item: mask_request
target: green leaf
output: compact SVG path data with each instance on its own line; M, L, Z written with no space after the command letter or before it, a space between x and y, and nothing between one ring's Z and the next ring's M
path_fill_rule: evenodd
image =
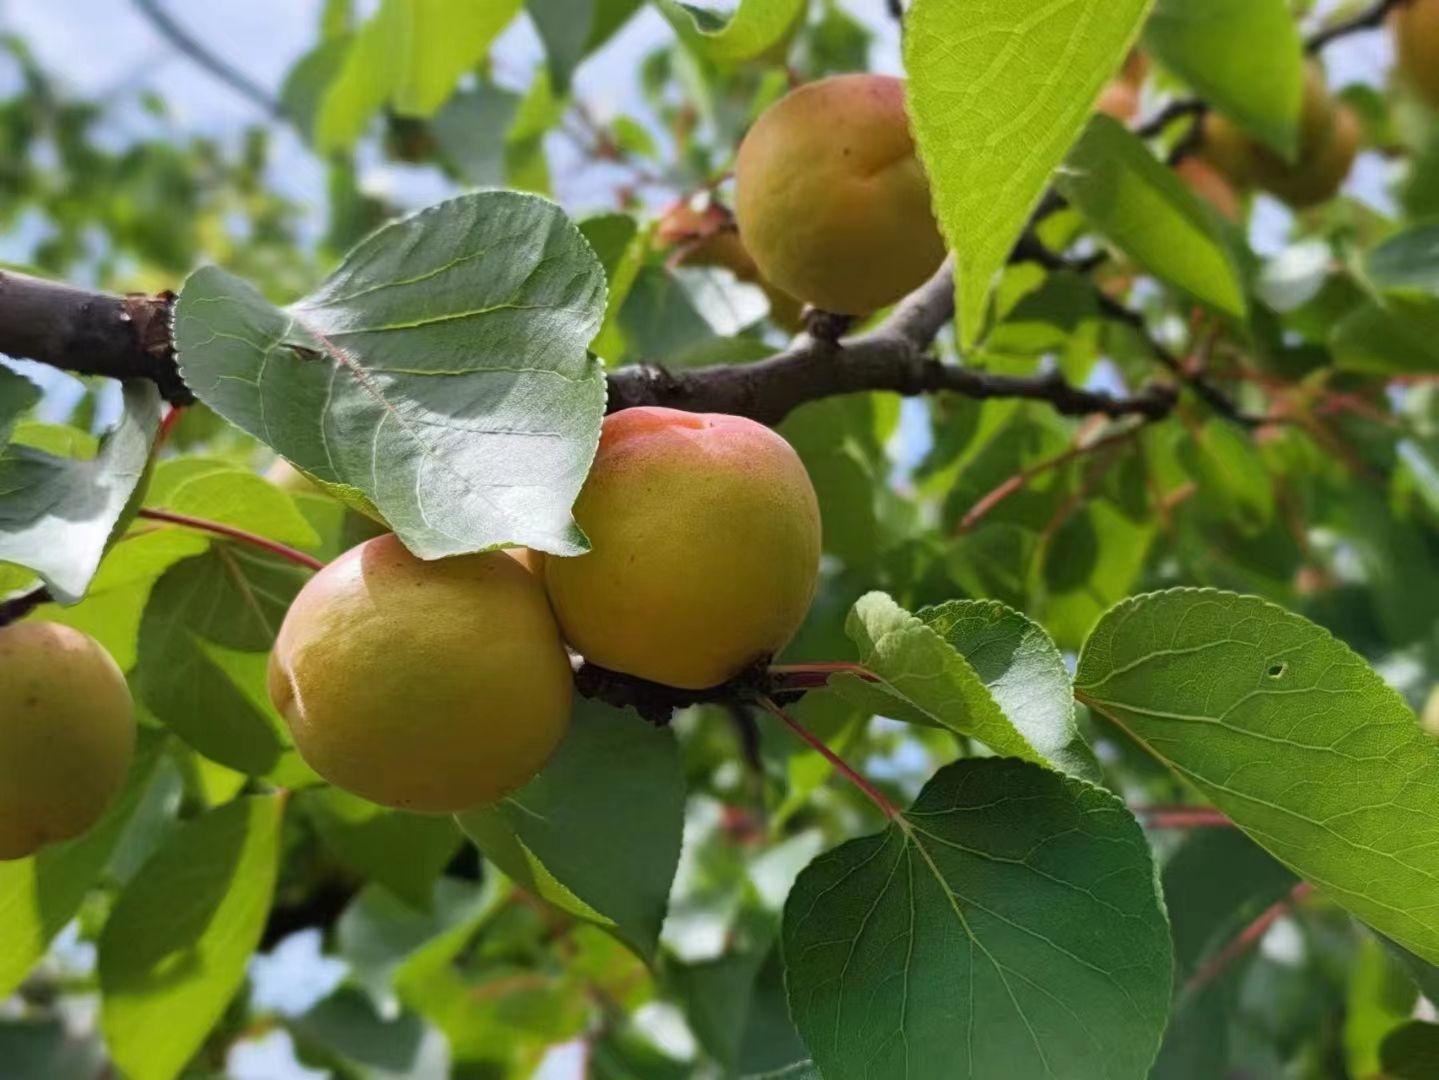
M545 48L551 83L557 93L568 94L571 76L581 61L607 41L639 7L643 0L526 0L525 6Z
M281 720L269 700L264 681L267 656L291 600L309 576L307 570L242 547L218 543L207 553L176 564L154 585L140 625L137 666L133 675L134 692L155 716L199 752L220 763L253 775L264 775L278 766L289 745Z
M41 389L27 378L0 364L0 444L7 442L18 423L41 399Z
M1075 691L1086 704L1108 717L1217 805L1261 846L1360 918L1426 960L1439 960L1439 906L1433 901L1439 867L1439 747L1423 733L1405 702L1358 656L1320 627L1263 600L1210 590L1177 589L1126 600L1104 616L1083 647Z
M1054 767L1085 779L1098 777L1098 767L1077 729L1067 670L1060 654L1043 630L1016 612L994 601L951 601L910 615L884 593L870 593L857 601L846 622L846 632L859 648L859 662L883 681L875 685L848 674L831 678L831 683L853 701L880 714L915 723L938 726L981 740L995 752Z
M340 861L363 878L375 881L409 904L423 909L430 903L434 882L453 854L460 838L453 821L448 817L392 811L329 786L302 792L296 798L325 844Z
M1241 833L1232 829L1193 830L1163 869L1162 884L1174 942L1177 981L1184 984L1205 958L1232 940L1253 918L1291 891L1296 881L1291 873Z
M648 727L636 716L588 700L577 703L567 739L539 776L494 807L468 812L457 817L462 828L505 874L564 911L609 929L647 959L653 957L679 855L684 805L684 782L673 734Z
M1273 484L1264 461L1253 442L1228 421L1215 417L1180 443L1178 456L1195 482L1201 503L1212 510L1216 516L1233 522L1243 530L1252 533L1262 530L1274 517L1276 504Z
M1381 1046L1380 1057L1385 1080L1430 1080L1439 1073L1439 1025L1415 1019L1390 1034Z
M450 95L462 75L479 64L491 44L522 6L519 0L384 0L377 12L353 37L342 65L322 95L315 120L315 140L321 152L347 148L363 134L370 119L387 101L399 115L425 117L437 111Z
M1162 64L1192 86L1205 101L1287 157L1297 153L1299 142L1299 117L1303 80L1303 43L1288 0L1159 0L1144 33L1144 45Z
M167 528L149 532L137 531L116 543L106 555L83 600L74 606L43 605L36 613L37 618L64 623L86 632L97 639L112 656L123 671L129 671L136 662L138 633L143 613L151 588L167 568L184 559L201 554L209 548L211 540L205 533L180 528Z
M102 998L102 1024L114 1062L133 1080L167 1080L178 1075L220 1017L243 981L246 963L260 939L272 897L278 865L282 799L276 795L241 798L190 822L148 862L119 898L100 939L98 967Z
M1366 254L1365 273L1371 283L1380 289L1388 291L1415 291L1439 296L1439 222L1428 222L1413 226L1390 237Z
M106 435L94 459L75 460L13 443L0 449L0 561L19 564L40 574L54 597L64 605L79 602L94 576L107 546L146 471L159 421L161 400L153 382L137 379L124 383L122 412L116 427ZM16 415L15 405L30 396L14 382L31 383L0 367L0 427Z
M956 262L957 307L962 346L968 347L978 338L992 285L1051 177L1089 117L1103 85L1121 63L1139 31L1150 0L1076 0L1067 4L1043 0L916 0L906 11L904 49L909 105L918 147L931 181L937 215Z
M1383 300L1361 303L1333 325L1329 342L1336 366L1348 370L1377 375L1439 372L1439 298L1402 294L1387 294Z
M1144 143L1113 118L1096 114L1055 179L1059 190L1099 231L1148 270L1212 308L1242 319L1247 306L1238 270L1221 236L1215 219L1168 166L1159 161Z
M687 47L712 60L730 62L752 59L780 44L791 34L805 15L807 0L740 0L738 7L728 21L721 23L711 12L672 0L657 0L658 6Z
M348 1067L337 1073L360 1080L415 1080L452 1075L448 1048L443 1035L409 1011L392 1017L381 1015L369 998L356 988L342 987L287 1024L307 1061L318 1052Z
M29 858L0 862L0 939L6 943L0 951L0 998L9 997L43 956L56 934L76 915L90 887L95 883L120 841L128 821L143 798L154 771L155 757L151 755L137 759L123 792L96 825L76 839L49 847Z
M324 40L296 61L286 76L280 91L280 100L286 116L296 127L307 141L313 141L316 121L321 107L332 84L342 69L352 46L352 35L345 34Z
M569 513L597 445L605 392L601 366L584 351L599 325L605 294L602 270L585 241L555 205L529 195L492 191L462 196L380 229L355 249L319 291L285 311L271 306L250 285L214 267L201 269L187 280L177 306L175 336L185 377L198 396L232 423L260 438L308 474L374 506L413 552L428 559L515 543L566 556L587 548Z
M367 885L345 910L336 928L340 955L350 965L356 979L376 1003L382 1015L394 1015L397 1006L396 983L411 963L427 971L432 965L443 966L468 942L506 893L497 875L487 875L483 886L442 877L434 885L430 903L421 909L408 905L383 888Z
M1157 1051L1169 1004L1172 965L1167 928L1146 839L1120 800L1097 787L1010 759L969 759L949 765L934 776L912 806L880 834L854 840L820 857L800 875L785 907L783 945L791 1013L826 1080L876 1076L920 1078L1057 1076L1114 1080L1145 1077Z
M1370 1077L1381 1075L1381 1047L1388 1035L1405 1024L1412 1015L1419 991L1396 957L1375 937L1367 935L1360 940L1348 973L1343 1030L1344 1057L1350 1077Z
M290 496L251 471L222 462L198 457L186 457L161 462L156 469L145 499L145 504L243 529L288 544L307 548L317 546L321 539Z
M470 185L497 187L504 186L507 148L506 134L514 120L520 101L520 95L482 81L475 89L456 93L431 121L431 129L443 158Z

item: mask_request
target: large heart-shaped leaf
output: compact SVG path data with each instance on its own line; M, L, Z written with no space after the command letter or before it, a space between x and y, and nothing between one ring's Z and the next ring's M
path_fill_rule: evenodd
M160 417L161 398L149 380L132 380L124 384L122 413L115 427L105 437L96 456L88 460L68 458L14 443L0 448L0 561L18 564L39 573L55 599L67 605L78 602L94 577L106 548L144 476ZM0 366L0 435L6 434L19 414L39 397L30 381Z
M685 785L673 734L647 728L636 715L588 701L578 703L566 741L538 777L496 806L459 815L460 826L502 871L541 897L579 917L606 927L647 958L653 955L680 851Z
M1151 0L966 0L914 0L905 15L904 62L909 78L908 97L918 148L930 178L937 216L955 257L959 328L963 345L970 345L978 337L991 287L1050 178L1089 117L1102 86L1121 63L1139 31Z
M1425 734L1402 698L1356 655L1322 628L1263 600L1210 590L1178 589L1129 599L1104 615L1083 648L1075 684L1080 699L1111 719L1217 805L1261 846L1356 915L1429 962L1439 961L1439 746Z
M1145 1077L1158 1047L1171 992L1171 950L1148 844L1119 799L1089 784L1013 759L967 759L945 767L926 786L913 806L880 834L852 841L818 858L799 876L785 908L783 946L791 1014L826 1080L879 1077L930 1078L1053 1077L1113 1080Z
M185 379L204 402L318 479L371 502L411 550L428 559L516 543L564 556L587 549L569 513L596 448L605 395L601 365L585 353L606 306L604 272L584 239L557 206L534 196L492 190L456 198L381 229L357 247L319 291L285 311L273 306L248 284L214 267L199 270L187 281L177 305L175 335Z

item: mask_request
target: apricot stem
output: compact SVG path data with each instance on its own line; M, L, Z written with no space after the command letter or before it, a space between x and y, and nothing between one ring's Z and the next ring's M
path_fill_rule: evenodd
M1235 962L1258 944L1275 922L1290 912L1295 905L1310 895L1315 889L1309 881L1301 880L1282 898L1265 910L1199 968L1184 986L1183 993L1186 997L1194 995L1221 975Z
M756 700L763 709L780 720L800 739L823 756L835 769L869 798L889 820L897 820L901 813L882 793L816 736L787 713L766 695L760 695Z
M1134 806L1129 809L1150 828L1222 828L1233 827L1233 822L1221 812L1211 807L1191 806L1156 805L1152 806Z
M823 688L832 675L843 673L852 674L868 682L880 682L879 677L861 665L850 662L812 662L769 666L768 673L775 681L777 688L781 690L806 690Z
M172 524L225 537L269 552L296 564L318 572L326 563L297 549L249 532L221 523L153 508L143 508L138 511L138 517Z

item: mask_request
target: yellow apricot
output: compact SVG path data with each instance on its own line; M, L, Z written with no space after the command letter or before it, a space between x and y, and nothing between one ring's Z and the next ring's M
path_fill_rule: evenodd
M413 811L448 813L492 803L536 775L567 731L572 695L571 669L541 583L516 558L500 551L427 562L414 557L390 534L352 548L310 579L288 610L270 658L269 692L305 762L331 783L380 804Z
M63 625L36 621L0 627L0 859L23 858L47 844L76 837L96 823L122 786L131 761L136 734L133 703L122 672L101 645L85 633Z
M815 492L802 462L786 441L767 427L741 417L642 407L617 412L605 419L596 459L575 506L575 517L591 541L592 551L578 557L546 559L546 579L552 604L567 639L590 663L675 687L698 689L718 685L785 647L802 622L813 597L820 554L820 518Z
M916 153L905 109L903 81L889 76L854 74L837 76L800 86L765 111L750 129L739 150L736 167L736 211L742 240L764 276L780 289L825 311L859 315L884 307L916 288L935 272L944 257L944 246L933 216L928 182Z
M1396 8L1391 16L1395 47L1397 69L1404 80L1420 98L1433 107L1439 108L1439 0L1410 0Z
M1330 200L1337 194L1349 172L1357 152L1360 135L1359 119L1349 107L1336 101L1324 83L1322 72L1315 64L1307 69L1300 117L1298 158L1292 164L1271 148L1250 138L1228 119L1211 111L1204 122L1205 155L1238 186L1257 185L1299 210Z

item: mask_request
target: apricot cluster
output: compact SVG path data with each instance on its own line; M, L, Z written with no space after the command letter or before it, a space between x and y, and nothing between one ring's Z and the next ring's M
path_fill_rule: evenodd
M791 446L771 430L744 418L640 407L613 414L604 423L597 456L573 511L593 549L574 558L538 557L522 548L422 562L390 535L368 540L325 567L299 592L283 623L270 660L269 692L305 761L326 780L375 802L416 812L455 812L495 802L536 775L563 739L572 707L572 668L565 641L596 666L670 686L697 689L721 684L787 645L809 609L821 554L819 510L807 473Z

